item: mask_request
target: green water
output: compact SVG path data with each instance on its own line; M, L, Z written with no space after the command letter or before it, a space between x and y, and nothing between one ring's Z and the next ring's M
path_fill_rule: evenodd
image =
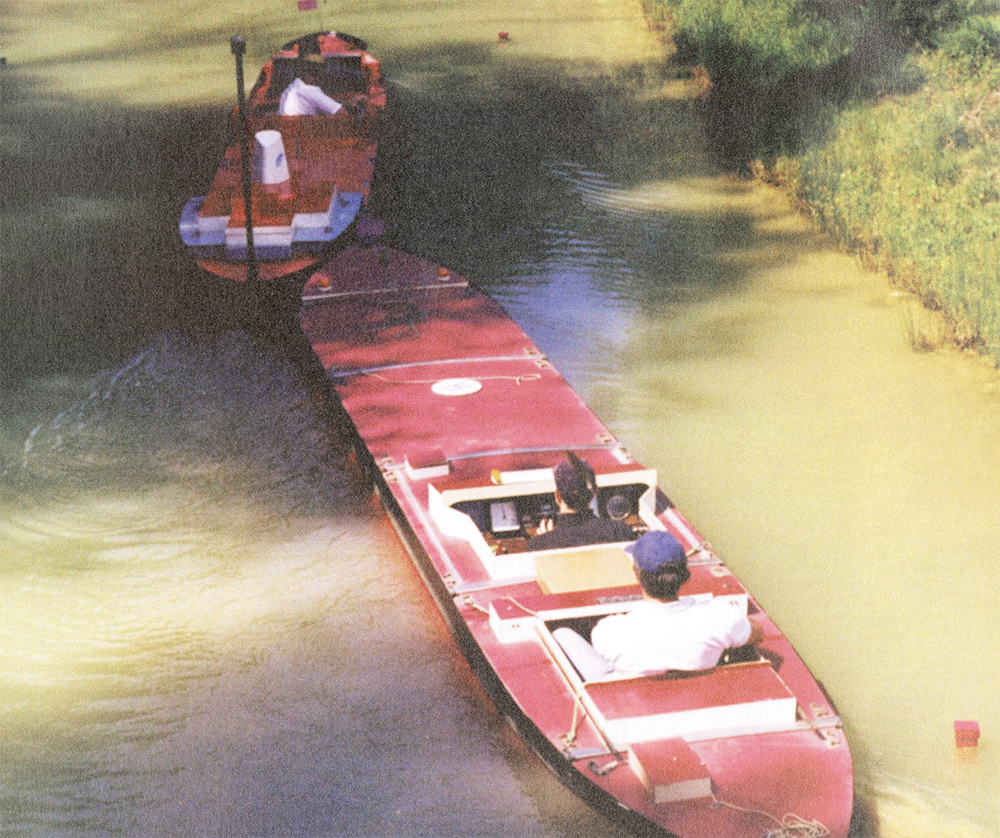
M179 248L175 221L186 197L203 192L213 171L234 86L228 35L246 34L250 77L273 46L322 24L366 37L390 80L391 107L373 196L394 244L456 267L499 298L639 459L659 469L665 488L775 617L839 705L856 759L860 836L998 836L998 784L995 585L1000 529L1000 390L995 372L958 353L913 353L908 333L936 328L882 280L835 252L770 191L723 175L710 158L682 70L669 65L637 2L344 3L298 14L294 2L18 2L3 4L0 85L0 330L0 593L0 830L3 834L620 835L551 777L491 710L383 517L356 476L300 364L293 310L198 275ZM984 733L975 752L954 749L952 722L978 718Z

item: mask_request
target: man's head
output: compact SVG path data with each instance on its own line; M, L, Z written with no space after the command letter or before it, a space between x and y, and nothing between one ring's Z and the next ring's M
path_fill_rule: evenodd
M571 452L567 451L567 459L559 464L554 472L557 493L571 509L578 512L586 509L596 492L596 479L593 469L585 462Z
M318 53L306 53L298 58L296 65L296 74L304 81L311 84L318 84L323 77L324 71L324 58Z
M654 530L645 533L626 549L631 556L638 580L644 591L652 598L668 601L677 599L679 589L690 577L686 555L683 547L672 534L666 531Z

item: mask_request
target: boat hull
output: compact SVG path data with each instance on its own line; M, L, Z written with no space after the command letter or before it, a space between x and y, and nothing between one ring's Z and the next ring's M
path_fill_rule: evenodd
M638 464L499 305L446 268L389 248L356 246L343 251L310 278L303 291L302 327L343 407L345 421L385 506L460 644L499 708L513 722L524 740L573 790L616 819L624 818L633 829L665 832L686 838L756 838L777 829L813 823L816 835L846 836L854 797L851 755L834 707L786 638L684 516L656 486L656 473ZM748 659L685 678L583 680L551 636L558 625L579 625L630 606L640 593L620 545L603 545L567 551L531 551L532 516L553 490L552 469L570 449L589 461L598 476L600 509L612 493L627 497L636 529L667 529L690 550L692 577L683 595L743 597L766 637Z

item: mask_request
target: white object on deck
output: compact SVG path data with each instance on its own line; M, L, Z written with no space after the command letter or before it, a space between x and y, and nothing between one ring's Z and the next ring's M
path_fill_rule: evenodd
M281 135L279 131L273 130L263 130L255 133L255 146L253 158L253 178L255 182L268 185L276 185L284 183L290 180L289 168Z

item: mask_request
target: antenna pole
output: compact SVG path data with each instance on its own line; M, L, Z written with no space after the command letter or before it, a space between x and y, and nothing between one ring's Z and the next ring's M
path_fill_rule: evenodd
M254 246L253 229L248 127L246 108L243 62L246 45L244 37L239 35L233 35L230 40L231 51L235 58L237 82L237 91L240 133L239 139L241 152L241 180L244 204L247 245L247 278L256 284L258 273Z

